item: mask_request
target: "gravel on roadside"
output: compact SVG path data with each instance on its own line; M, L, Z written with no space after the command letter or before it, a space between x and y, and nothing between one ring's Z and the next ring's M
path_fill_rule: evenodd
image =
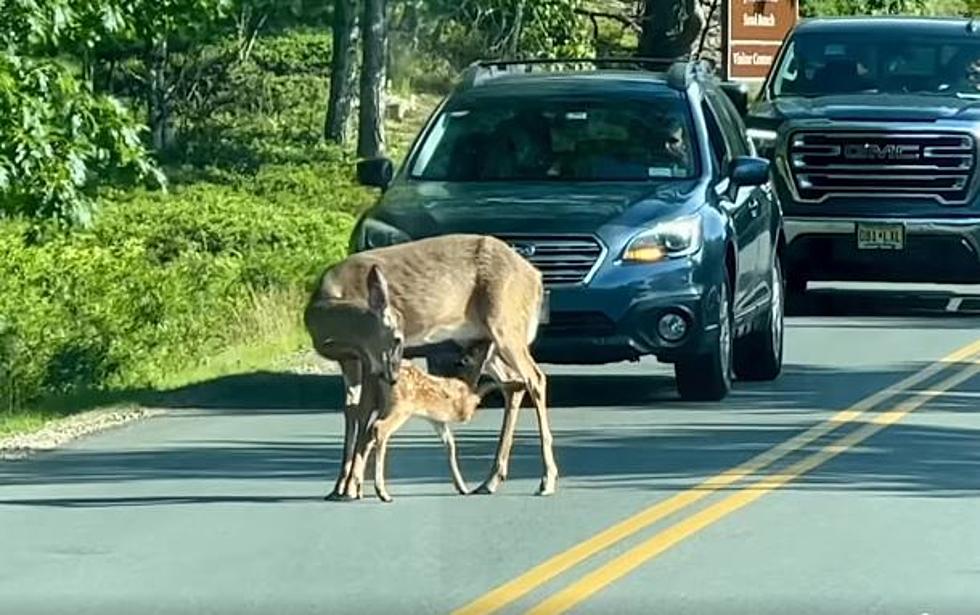
M130 406L91 410L51 421L39 430L29 433L15 435L0 439L0 460L8 461L23 459L39 452L51 450L78 438L138 420L162 414L164 410Z
M0 438L0 461L14 461L24 459L37 453L55 449L77 439L136 421L146 419L166 413L166 409L144 407L136 405L125 405L91 410L82 412L48 422L43 428L32 432ZM275 366L278 371L301 374L339 374L339 369L335 363L327 361L311 350L286 357Z

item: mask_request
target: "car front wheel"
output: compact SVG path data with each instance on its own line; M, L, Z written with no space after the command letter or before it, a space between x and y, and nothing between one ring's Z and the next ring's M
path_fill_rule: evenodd
M730 285L726 277L719 290L719 299L718 334L712 348L708 353L689 359L680 360L675 365L675 373L677 388L682 399L689 401L718 401L726 397L732 386L733 337L734 333Z
M781 371L783 359L784 321L785 291L780 260L777 256L771 268L771 293L767 312L761 327L744 337L736 344L734 366L735 372L739 379L750 381L768 381L776 379Z

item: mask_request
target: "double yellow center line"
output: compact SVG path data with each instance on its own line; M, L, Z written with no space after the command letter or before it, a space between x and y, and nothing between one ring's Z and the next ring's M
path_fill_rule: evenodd
M530 610L529 615L554 615L568 610L649 560L700 530L806 473L896 422L934 398L952 389L980 373L980 339L895 384L860 401L849 408L735 467L708 479L693 488L679 493L640 512L551 558L455 611L451 615L484 615L498 611L587 559L665 518L723 489L747 478L846 424L862 421L865 425L830 443L777 474L770 474L710 506L674 524L551 596ZM954 365L962 363L969 364L928 390L916 393L890 410L864 417L873 409L912 390Z

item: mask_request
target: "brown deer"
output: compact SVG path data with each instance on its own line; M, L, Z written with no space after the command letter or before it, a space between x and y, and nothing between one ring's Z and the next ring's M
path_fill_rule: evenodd
M387 503L393 501L386 488L385 474L387 449L390 438L413 416L424 418L431 424L447 448L451 474L455 488L461 494L468 494L465 482L459 469L455 441L450 425L468 423L487 394L498 388L503 392L521 390L522 384L491 382L476 386L488 355L489 345L476 343L468 349L463 359L463 373L458 377L443 377L429 374L407 361L403 361L399 376L389 394L382 393L378 387L390 386L379 378L366 378L361 403L373 404L386 403L390 406L380 413L385 416L374 423L373 432L363 454L363 460L366 464L373 450L377 447L374 470L375 491L379 498ZM362 468L356 468L355 479L359 493L363 486Z
M506 477L519 409L526 391L530 396L537 414L544 471L538 493L546 496L556 491L558 475L546 405L546 378L532 357L529 348L537 334L543 300L543 286L540 272L505 243L493 237L454 233L356 253L327 269L320 277L303 317L315 349L326 358L339 361L346 388L344 456L335 487L327 499L355 499L360 496L365 453L374 421L391 405L386 403L359 404L364 377L379 378L390 390L396 383L404 350L452 340L465 348L481 341L491 346L485 370L499 382L522 384L522 389L505 392L506 408L493 469L475 493L492 493Z

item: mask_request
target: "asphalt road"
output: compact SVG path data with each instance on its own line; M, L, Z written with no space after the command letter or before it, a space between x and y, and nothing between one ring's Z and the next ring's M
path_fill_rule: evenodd
M333 481L340 452L342 417L335 411L341 392L335 377L259 374L225 379L173 394L168 414L80 441L62 450L25 461L0 464L0 613L5 615L150 613L491 613L627 612L689 614L980 614L980 353L980 315L969 316L973 298L950 306L949 297L924 288L916 298L866 290L817 294L788 321L785 374L775 383L739 386L725 403L697 405L677 402L669 370L652 363L548 370L556 455L561 473L557 496L535 497L540 468L533 411L523 410L509 479L495 496L455 496L441 445L426 424L413 420L395 437L389 456L389 488L396 501L385 506L372 495L357 503L322 502ZM489 469L501 418L500 408L490 406L457 432L464 476L475 487Z

